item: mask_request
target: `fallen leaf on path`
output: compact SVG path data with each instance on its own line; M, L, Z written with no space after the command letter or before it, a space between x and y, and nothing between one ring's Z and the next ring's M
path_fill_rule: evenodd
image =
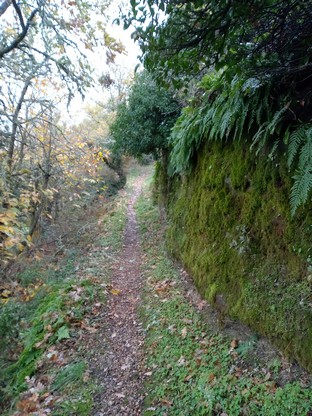
M196 362L197 366L200 366L202 363L202 359L200 358L196 358Z
M41 348L45 343L53 334L52 332L49 332L45 334L43 339L35 344L36 349L37 348Z
M201 301L198 303L197 304L198 311L199 310L201 311L207 304L207 302L203 300Z
M180 366L185 366L188 362L186 361L184 356L181 356L177 363L179 367Z
M159 293L167 291L169 289L175 285L175 282L170 280L171 279L167 279L159 283L155 286L155 290Z
M193 324L193 320L187 318L183 318L182 321L187 324L191 324L189 325Z
M233 349L237 348L239 343L237 339L234 339L232 340L230 346L231 344L231 348L235 348Z
M215 378L216 377L215 374L211 373L212 374L209 374L208 378L208 382L212 382Z
M269 372L265 375L264 380L266 381L270 380L271 376L271 373Z
M160 402L164 405L171 407L172 406L172 402L168 401L170 400L165 399L161 399Z
M30 414L38 409L38 401L39 397L38 394L34 393L32 396L26 399L19 401L16 406L18 410L19 410L25 413L26 414Z
M118 289L114 289L114 288L110 290L111 293L116 296L120 294L121 292L122 291Z
M168 331L171 333L172 333L176 330L175 325L171 325L168 327Z
M97 331L97 329L95 327L86 325L84 322L81 322L80 328L81 326L81 328L86 330L92 333L98 332Z

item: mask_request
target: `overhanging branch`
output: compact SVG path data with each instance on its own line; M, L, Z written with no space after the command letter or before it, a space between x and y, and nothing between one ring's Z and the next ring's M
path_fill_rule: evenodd
M31 13L27 20L26 24L25 24L23 29L20 34L16 37L11 44L7 46L0 50L0 59L2 59L6 54L10 52L14 49L23 41L26 36L28 32L32 22L36 14L37 14L39 10L40 9L36 8Z

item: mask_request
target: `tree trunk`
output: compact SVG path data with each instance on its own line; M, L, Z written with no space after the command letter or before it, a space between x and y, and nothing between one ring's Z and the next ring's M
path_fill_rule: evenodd
M8 159L7 160L7 164L9 173L12 173L13 158L14 154L15 145L17 129L19 125L19 121L18 120L19 116L25 96L27 92L28 87L30 86L32 77L29 77L25 82L20 97L13 115L12 124L12 131L11 131L9 147L7 155Z

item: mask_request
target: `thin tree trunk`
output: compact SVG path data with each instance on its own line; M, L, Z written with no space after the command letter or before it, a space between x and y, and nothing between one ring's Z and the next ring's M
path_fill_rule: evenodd
M43 163L44 168L40 166L40 169L43 173L43 181L40 192L41 196L41 200L34 212L30 227L29 234L31 236L33 235L36 229L43 210L47 202L47 198L45 192L47 190L51 173L51 164L52 142L53 135L52 132L52 114L50 115L51 119L49 139L48 146L46 150L43 144L44 165Z
M18 118L21 110L28 87L30 86L32 77L28 77L25 83L23 88L13 116L12 123L12 131L11 131L9 147L7 155L8 159L7 160L8 170L11 174L12 170L13 160L15 145L17 129L19 124Z

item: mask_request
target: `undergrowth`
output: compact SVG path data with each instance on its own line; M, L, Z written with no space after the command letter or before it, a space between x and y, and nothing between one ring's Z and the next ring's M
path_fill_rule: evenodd
M50 258L42 258L28 262L28 267L12 278L15 283L11 285L8 298L2 300L0 307L0 331L3 335L0 347L0 413L17 415L34 414L39 411L56 416L89 415L92 409L94 394L97 388L95 381L90 377L88 365L83 348L83 340L87 333L93 330L95 312L105 301L105 285L122 244L122 236L126 218L124 201L117 198L114 203L110 203L110 211L99 206L94 218L85 219L96 223L91 227L81 227L87 231L80 235L80 243L74 246L67 244L57 262ZM93 245L88 245L91 231L93 235Z
M312 410L312 389L310 385L304 387L299 382L287 383L283 385L277 384L274 373L279 371L279 362L275 367L253 366L244 362L243 358L247 348L244 344L239 345L237 341L220 335L213 334L196 309L184 298L178 275L171 261L166 254L163 233L157 208L152 206L151 199L144 196L137 202L137 211L143 243L144 261L142 267L147 282L141 311L145 326L146 335L145 346L147 352L148 380L146 384L147 393L144 415L231 415L302 416L310 414Z

